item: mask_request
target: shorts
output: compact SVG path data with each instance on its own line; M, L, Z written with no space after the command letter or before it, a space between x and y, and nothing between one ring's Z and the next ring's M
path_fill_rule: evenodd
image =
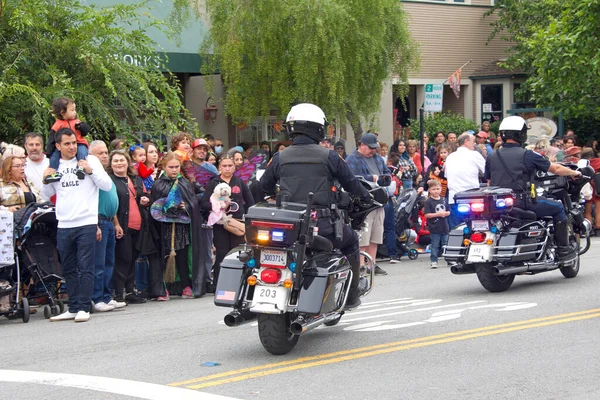
M378 244L383 244L384 220L385 213L383 208L378 208L367 215L365 222L365 226L358 232L360 237L359 242L359 246L362 247L368 246L371 243Z

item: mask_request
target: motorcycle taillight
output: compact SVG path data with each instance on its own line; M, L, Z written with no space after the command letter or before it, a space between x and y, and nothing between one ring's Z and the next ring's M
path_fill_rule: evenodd
M260 274L260 279L265 283L270 284L274 284L279 282L281 278L282 274L282 273L280 269L264 269Z
M486 234L482 232L476 232L471 235L471 241L474 243L482 243L484 242L486 238Z

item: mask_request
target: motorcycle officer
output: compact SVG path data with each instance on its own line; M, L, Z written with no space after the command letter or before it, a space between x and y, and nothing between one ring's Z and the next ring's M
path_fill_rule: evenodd
M333 188L336 179L345 190L359 196L366 204L371 202L371 195L356 178L342 158L334 151L318 145L325 135L326 118L324 112L317 106L306 102L292 107L286 118L286 128L293 141L291 146L274 155L260 181L261 189L268 194L274 194L278 183L280 195L288 196L289 202L306 203L309 192L313 192L313 204L326 213L337 200L336 192ZM348 225L343 224L341 239L335 233L332 217L325 217L318 220L319 235L326 237L347 257L352 269L352 280L350 290L346 304L346 308L354 308L361 304L360 297L366 289L360 279L360 256L358 236Z
M511 116L502 120L499 129L499 134L504 144L501 148L491 154L486 162L485 175L489 185L510 188L517 194L516 203L519 207L535 212L537 217L551 216L554 221L554 238L558 248L558 259L563 262L570 260L576 256L574 249L569 245L568 230L564 208L561 202L537 196L536 201L532 201L531 192L527 183L537 170L548 172L561 176L580 176L582 172L573 170L559 164L550 162L541 155L530 150L526 150L521 147L526 140L528 127L525 120L518 116Z

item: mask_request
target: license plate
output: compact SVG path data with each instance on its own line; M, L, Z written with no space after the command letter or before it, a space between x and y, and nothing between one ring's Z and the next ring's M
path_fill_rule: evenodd
M261 266L273 266L286 267L287 263L287 252L283 251L267 250L262 250L260 256L260 262Z
M471 221L471 227L473 231L484 231L489 230L489 221L485 220L475 220Z
M471 244L468 251L467 262L477 263L482 262L488 262L492 260L492 248L490 245L480 244Z
M291 290L281 287L255 286L255 289L251 309L254 312L279 314L286 311Z

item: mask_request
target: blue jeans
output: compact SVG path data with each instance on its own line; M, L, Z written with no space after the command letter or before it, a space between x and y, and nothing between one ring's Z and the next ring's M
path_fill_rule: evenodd
M61 260L63 272L67 287L67 291L69 298L69 312L74 313L81 311L90 312L91 300L94 287L94 275L95 253L97 225L87 225L85 226L70 228L57 228L57 247Z
M147 290L148 284L148 272L149 266L148 257L140 255L135 263L135 287L138 291L142 291Z
M395 216L394 203L391 199L384 207L385 216L384 217L384 240L390 257L397 257L396 243L395 220Z
M431 243L430 247L431 251L430 258L431 262L438 262L438 256L442 254L443 246L447 246L449 234L438 234L430 233Z
M408 189L414 188L413 187L413 180L411 179L409 180L402 180L402 182L403 188Z
M58 169L61 156L61 152L55 149L50 157L49 163L49 167L54 169ZM84 159L86 159L88 154L88 147L82 144L77 144L77 152L76 157L77 161Z
M107 303L112 300L111 291L110 287L112 282L115 258L115 229L112 221L99 220L98 225L102 233L102 241L96 241L95 252L94 287L92 299L96 303L102 302Z

